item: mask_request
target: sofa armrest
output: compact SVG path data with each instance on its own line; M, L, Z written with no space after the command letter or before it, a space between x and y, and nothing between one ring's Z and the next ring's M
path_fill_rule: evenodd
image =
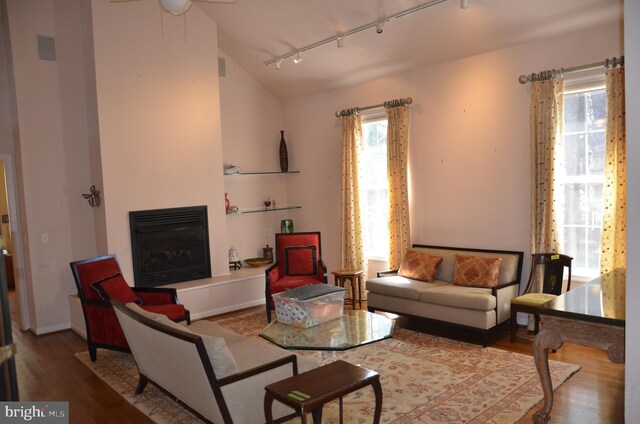
M298 374L297 355L290 355L274 361L266 363L256 367L231 375L218 380L219 385L222 386L226 385L263 373L290 363L292 364L293 376Z
M177 294L177 290L174 288L160 288L156 287L152 288L148 287L134 287L132 289L137 296L141 299L143 304L151 305L174 304L179 304Z
M393 270L389 270L377 272L377 276L378 278L386 276L397 275L397 274L399 270L397 269Z
M496 298L496 323L499 324L509 319L510 319L510 313L511 301L519 295L519 281L513 281L511 282L502 284L492 288L492 293Z

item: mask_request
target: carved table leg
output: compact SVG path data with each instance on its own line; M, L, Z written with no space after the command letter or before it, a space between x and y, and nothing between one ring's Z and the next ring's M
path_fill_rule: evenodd
M542 408L535 413L533 419L535 424L545 424L549 422L550 414L553 404L553 390L548 362L548 349L559 349L562 345L562 339L559 333L549 330L542 330L535 338L532 349L537 370L541 380L544 396L544 404Z

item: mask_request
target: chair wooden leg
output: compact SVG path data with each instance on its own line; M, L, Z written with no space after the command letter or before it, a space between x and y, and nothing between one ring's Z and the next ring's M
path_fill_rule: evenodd
M534 334L536 334L537 335L539 331L539 315L536 313L534 313Z
M88 348L90 356L91 362L96 362L97 358L97 350L96 346L92 343L88 343Z
M271 311L270 306L267 301L266 311L267 321L269 324L271 321Z
M139 381L134 393L137 395L141 394L144 390L148 382L148 381L147 377L141 374L139 376Z

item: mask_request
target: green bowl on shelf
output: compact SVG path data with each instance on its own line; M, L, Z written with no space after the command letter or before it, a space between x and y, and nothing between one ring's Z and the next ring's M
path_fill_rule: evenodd
M246 263L251 266L256 267L264 266L270 263L270 260L266 258L252 258L248 259L245 259L245 263Z

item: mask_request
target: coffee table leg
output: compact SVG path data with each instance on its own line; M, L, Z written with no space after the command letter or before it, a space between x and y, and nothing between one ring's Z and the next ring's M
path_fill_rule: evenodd
M340 396L339 401L339 423L342 424L343 424L343 398L344 397Z
M375 397L375 401L374 424L379 424L381 416L383 397L381 385L378 377L371 382L374 392Z
M263 405L266 423L269 424L273 422L272 411L272 404L274 399L271 393L270 392L266 392L264 400L264 407Z

